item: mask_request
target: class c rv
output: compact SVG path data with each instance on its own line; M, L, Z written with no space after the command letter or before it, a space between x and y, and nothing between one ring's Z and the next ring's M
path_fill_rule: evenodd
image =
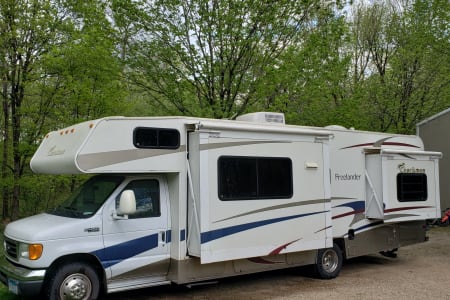
M439 152L426 152L419 137L384 133L366 132L335 126L320 128L286 125L283 113L262 113L245 114L234 120L220 120L185 117L109 117L82 123L47 134L30 162L31 170L44 174L93 174L73 195L53 210L10 223L4 230L5 255L0 262L0 279L12 293L20 295L41 295L49 299L95 299L101 294L174 283L182 285L196 284L231 276L308 265L319 278L329 279L338 276L344 259L381 252L392 257L399 247L426 241L426 220L440 217L438 169Z

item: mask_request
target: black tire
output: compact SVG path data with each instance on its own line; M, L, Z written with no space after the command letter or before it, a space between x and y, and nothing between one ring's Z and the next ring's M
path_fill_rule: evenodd
M316 264L314 265L314 269L316 277L323 279L330 279L334 278L338 276L342 267L343 259L342 252L338 245L334 244L332 248L319 249L317 255Z
M99 298L100 286L99 277L94 268L84 263L73 262L62 266L55 271L50 278L46 286L46 298L52 300L74 299L81 300L91 300Z

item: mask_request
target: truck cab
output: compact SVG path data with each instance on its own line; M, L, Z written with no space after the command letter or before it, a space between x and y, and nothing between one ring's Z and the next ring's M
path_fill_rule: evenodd
M3 259L0 277L13 293L22 295L37 294L42 288L47 297L64 299L68 296L78 299L83 299L88 295L95 298L105 286L119 291L123 285L129 287L131 281L135 285L144 286L167 281L166 277L169 266L169 246L171 234L169 217L167 184L163 175L98 175L90 178L73 194L59 206L50 211L11 223L5 228L5 243L6 255ZM141 267L151 268L151 272L147 269Z

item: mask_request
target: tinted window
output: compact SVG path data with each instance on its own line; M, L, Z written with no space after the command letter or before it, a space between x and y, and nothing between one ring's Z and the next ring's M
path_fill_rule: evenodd
M219 199L225 200L262 199L281 198L290 198L292 195L292 161L288 158L245 157L220 157L218 162L219 190Z
M134 192L136 201L136 213L128 216L131 219L138 218L153 217L157 217L161 215L160 208L160 199L159 182L154 179L150 179L146 180L136 180L128 183L124 190L131 190ZM119 207L120 193L116 199L116 209L120 208Z
M241 158L221 157L219 160L219 198L223 200L241 199L250 198L257 198L257 178L256 159L248 158Z
M428 197L427 190L427 178L426 174L420 173L399 173L397 176L397 195L398 201L403 202L426 201Z
M180 135L178 131L174 129L153 128L139 127L134 130L133 142L136 148L150 148L171 149L175 149L179 147L180 139Z
M95 214L96 212L125 178L121 176L98 175L91 178L85 182L65 201L55 209L49 213L61 216L76 218L87 218Z
M162 147L173 148L177 148L179 145L179 134L177 130L170 130L164 129L166 130L159 130L159 146Z
M258 162L258 172L259 194L265 197L288 197L292 196L292 170L291 163L290 159L259 159Z

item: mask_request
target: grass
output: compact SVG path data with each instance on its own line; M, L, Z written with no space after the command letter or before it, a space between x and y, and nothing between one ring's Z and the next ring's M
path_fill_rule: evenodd
M7 287L2 284L0 284L0 299L5 300L15 300L24 299L20 297L13 294L9 292Z

